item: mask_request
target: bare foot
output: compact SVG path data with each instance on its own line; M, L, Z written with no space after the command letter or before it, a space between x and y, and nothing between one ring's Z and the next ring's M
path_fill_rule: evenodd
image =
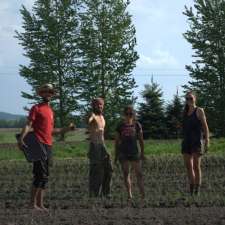
M39 209L40 207L42 211L48 213L49 211L46 207L42 206L39 206Z
M145 203L145 199L143 197L140 202L140 206L139 204L140 208L144 208L146 204Z
M127 200L127 206L130 207L133 205L133 201L132 197L128 197Z
M31 209L37 211L42 211L42 209L38 206L34 204L30 204L29 207Z

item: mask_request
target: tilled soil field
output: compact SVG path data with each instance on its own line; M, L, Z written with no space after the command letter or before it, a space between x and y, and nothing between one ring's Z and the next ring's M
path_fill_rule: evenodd
M112 187L112 197L110 200L102 199L88 199L88 162L82 159L66 160L60 160L54 161L51 171L48 193L46 195L46 204L49 208L49 213L37 212L30 210L27 206L29 202L29 189L32 178L32 166L24 161L1 161L0 168L0 225L46 225L50 224L59 225L120 225L133 225L138 224L149 225L181 225L185 224L208 225L220 225L225 224L225 159L221 156L209 156L204 158L203 163L203 182L201 196L194 198L190 197L187 193L188 188L182 158L179 156L164 156L160 157L151 157L143 164L146 192L146 201L144 205L140 204L138 192L135 183L133 188L134 196L134 201L132 205L127 205L126 198L125 189L123 185L120 168L115 167L114 171Z

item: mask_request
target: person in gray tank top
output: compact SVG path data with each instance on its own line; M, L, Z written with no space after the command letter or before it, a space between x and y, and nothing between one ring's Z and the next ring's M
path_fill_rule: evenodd
M202 177L201 172L201 157L207 150L209 146L209 131L204 110L201 108L196 106L196 96L193 92L189 92L186 96L186 101L183 118L183 134L182 149L182 153L184 158L184 162L187 169L188 179L189 177L190 191L191 196L194 194L199 196Z

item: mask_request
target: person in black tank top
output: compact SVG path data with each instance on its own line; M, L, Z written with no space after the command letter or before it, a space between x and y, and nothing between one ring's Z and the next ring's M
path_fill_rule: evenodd
M141 195L143 201L145 195L144 191L144 187L142 171L141 166L141 160L144 159L144 145L142 128L140 123L135 120L135 113L132 106L129 106L124 109L124 119L117 127L116 131L115 150L115 164L119 159L123 172L125 184L128 194L128 201L132 200L131 184L130 175L130 166L134 170L137 178L137 182ZM138 142L139 141L141 150L139 153Z
M203 109L196 106L196 97L193 92L189 92L186 96L186 103L184 112L183 123L183 134L182 149L182 153L184 157L184 161L186 166L190 185L190 192L192 196L194 194L199 195L200 191L201 181L201 156L207 151L209 144L209 132L205 114ZM203 136L204 138L206 140L203 140Z

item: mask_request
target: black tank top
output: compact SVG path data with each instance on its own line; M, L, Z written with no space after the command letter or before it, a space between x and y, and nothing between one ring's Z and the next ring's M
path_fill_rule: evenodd
M197 108L198 110L197 106L196 108L192 114L190 115L186 115L184 116L183 125L183 130L184 140L188 142L189 144L193 145L197 145L199 144L201 140L203 135L202 134L202 126L201 122L197 116Z

